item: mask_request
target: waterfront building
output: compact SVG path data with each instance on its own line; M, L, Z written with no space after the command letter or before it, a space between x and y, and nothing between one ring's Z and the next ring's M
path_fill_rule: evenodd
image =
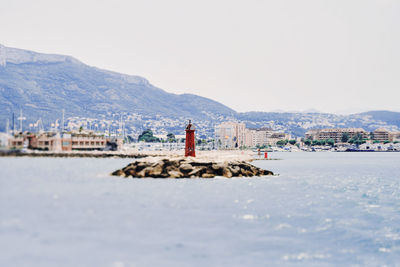
M390 132L389 135L389 141L394 142L400 142L400 131L396 131L398 132Z
M320 132L320 129L310 129L312 130L308 130L305 134L305 139L312 140L317 140L319 132Z
M390 137L389 139L390 132L387 129L383 128L379 128L374 131L373 132L373 139L379 141L383 142L388 141L389 141Z
M245 134L246 146L252 147L269 145L272 146L276 145L277 142L281 140L288 140L291 138L290 134L285 133L281 132L275 132L270 128L248 128L250 129L246 129Z
M269 139L273 132L272 129L268 128L248 128L250 129L246 129L245 136L246 134L246 146L252 147L261 146L267 144L268 144Z
M336 142L334 143L338 143L342 142L342 139L343 135L347 134L348 138L349 139L350 139L358 134L360 134L364 140L369 138L369 134L364 129L360 128L327 128L325 129L314 129L310 130L305 134L305 138L311 140L325 140L332 139Z
M277 145L277 142L281 140L289 140L291 139L291 135L286 133L280 132L275 132L270 136L268 145L273 145L273 146Z
M215 132L215 136L216 144L218 149L231 149L238 148L246 146L249 147L253 147L271 145L271 146L275 145L279 140L290 139L291 136L288 134L280 132L275 132L270 128L246 128L244 123L230 122L224 122L217 126Z
M222 149L228 149L239 148L245 145L245 124L238 122L224 122L215 127L215 139L217 148Z
M0 147L7 147L8 145L9 134L5 133L0 133Z
M41 133L36 135L34 134L28 134L24 137L28 140L28 148L33 149L43 150L50 151L60 151L62 150L61 139L60 134L56 133L52 133L48 132L50 133Z
M98 135L91 133L87 134L77 133L71 133L73 134L64 135L62 139L62 149L67 151L70 150L102 150L106 148L107 142L108 141L106 137L102 135Z
M8 139L8 148L15 149L20 149L24 148L24 145L26 145L25 139L23 135L18 134L13 136L9 138Z
M62 136L58 133L47 132L38 134L26 133L22 133L12 136L8 141L8 147L12 149L19 149L26 148L39 150L52 151L92 150L102 150L106 149L107 145L113 142L117 148L122 146L122 139L111 140L102 135L97 135L91 132L81 133L66 133Z

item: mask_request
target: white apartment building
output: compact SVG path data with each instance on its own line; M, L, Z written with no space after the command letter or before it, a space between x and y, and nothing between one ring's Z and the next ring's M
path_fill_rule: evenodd
M254 147L258 145L260 146L263 145L268 145L270 140L270 138L273 133L272 129L268 128L261 128L257 129L251 128L250 129L246 129L246 146L250 147Z
M224 122L215 127L215 135L216 147L219 149L228 149L239 148L245 145L245 132L246 128L244 123L236 122Z
M290 139L290 135L285 133L281 133L275 132L270 128L252 128L246 129L244 123L232 122L224 122L217 126L216 125L215 134L216 145L218 149L230 149L239 148L244 146L249 147L253 147L267 145L275 145L280 140L286 139Z
M400 142L400 132L391 132L389 136L389 141L394 142Z
M11 136L6 133L0 133L0 147L7 147L8 145L8 140L10 137Z

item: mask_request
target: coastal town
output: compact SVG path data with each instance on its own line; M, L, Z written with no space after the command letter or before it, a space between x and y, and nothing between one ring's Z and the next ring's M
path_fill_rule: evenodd
M204 125L196 126L196 149L201 151L220 150L242 150L273 152L273 151L292 152L306 151L310 152L321 151L400 151L400 131L393 131L383 128L378 128L371 132L365 130L361 128L329 128L311 129L302 136L295 136L291 134L265 127L259 128L247 128L245 122L231 121L226 121L215 125L213 129L204 129ZM16 130L17 127L0 134L0 146L2 150L47 151L59 152L80 151L122 151L126 152L155 151L180 151L185 149L185 134L180 134L166 133L166 131L154 131L149 128L139 133L128 135L123 123L116 126L114 131L107 131L97 128L98 124L94 122L94 127L85 128L71 120L67 125L54 123L52 128L47 131L42 129L23 131L21 123L20 129ZM205 132L213 133L210 135L204 135Z

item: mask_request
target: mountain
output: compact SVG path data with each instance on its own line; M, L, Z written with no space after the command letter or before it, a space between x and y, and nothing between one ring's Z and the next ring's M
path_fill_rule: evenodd
M367 111L369 112L360 113L359 115L363 116L367 116L374 120L379 121L384 121L388 124L391 125L395 125L398 127L400 127L400 114L399 112L385 111Z
M289 113L267 112L252 112L240 113L237 115L237 119L246 123L247 126L256 128L261 127L267 127L291 133L296 136L304 136L305 132L310 129L321 128L363 128L368 131L374 131L375 129L383 127L393 131L400 131L400 112L382 111L370 111L362 113L346 115L340 115L325 113Z
M315 128L340 127L361 127L369 131L382 127L394 130L400 130L400 112L373 111L349 115L340 115L321 113L314 110L308 110L304 112L252 112L238 113L230 108L210 99L190 94L172 94L154 86L143 77L121 74L89 66L70 56L45 54L0 45L0 131L4 131L7 118L11 124L12 112L19 116L20 108L26 118L22 127L27 130L29 123L36 122L40 119L45 128L49 128L51 123L61 120L63 108L65 110L66 120L70 127L82 127L104 131L116 131L121 128L121 120L128 133L138 135L143 129L150 128L159 133L173 132L180 135L188 119L196 120L199 137L213 136L215 124L228 120L237 120L245 122L248 127L268 127L302 137L307 130Z
M211 116L230 116L236 114L235 111L211 99L190 94L184 94L178 95L167 92L150 84L145 78L117 73L89 66L70 56L43 54L20 49L6 47L0 45L0 107L0 120L4 121L11 116L12 112L18 113L22 110L28 121L34 121L40 118L50 121L60 118L61 110L65 109L69 116L91 117L96 118L101 114L112 113L134 113L175 118L207 119Z

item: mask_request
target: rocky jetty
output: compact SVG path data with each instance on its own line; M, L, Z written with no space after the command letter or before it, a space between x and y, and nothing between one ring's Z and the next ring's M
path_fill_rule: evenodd
M274 175L271 171L264 170L254 166L245 161L227 161L223 162L211 161L197 160L193 158L178 158L174 159L162 158L145 158L134 162L112 173L112 175L117 176L140 178L209 178L213 178L216 176L223 176L228 178L235 177L250 177L255 176Z

